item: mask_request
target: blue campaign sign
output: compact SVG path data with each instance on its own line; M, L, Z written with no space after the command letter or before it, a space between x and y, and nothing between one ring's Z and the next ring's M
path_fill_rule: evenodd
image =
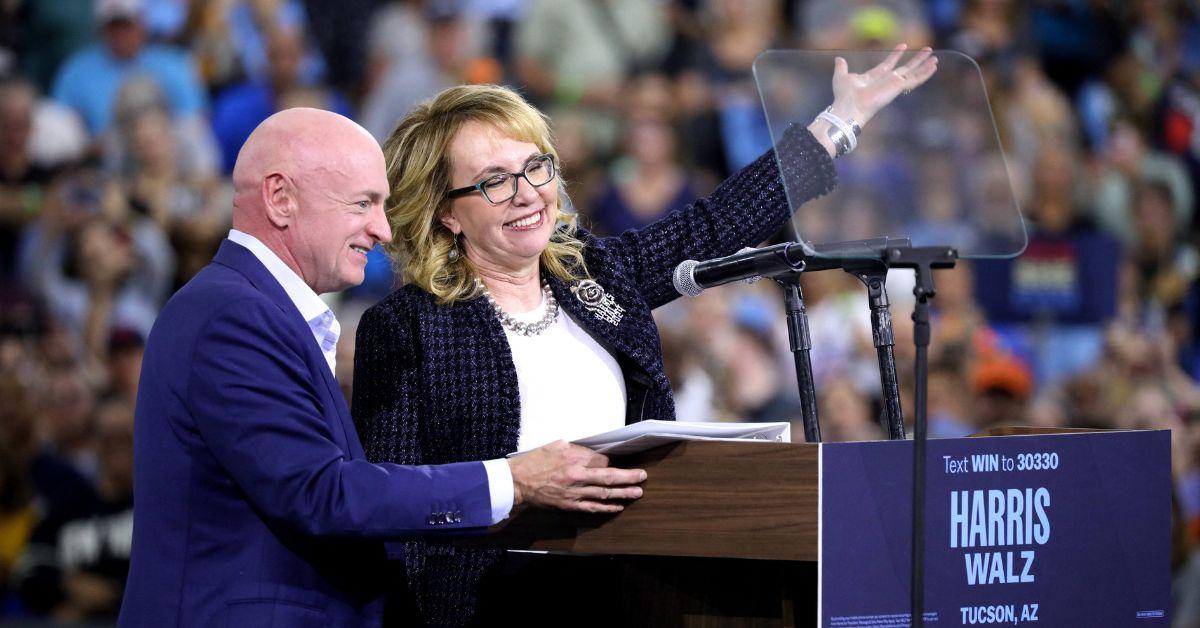
M927 625L1169 626L1171 491L1169 430L930 440L928 444L926 532L925 615ZM819 594L821 625L839 628L910 626L911 489L912 442L824 443L821 452L821 500Z

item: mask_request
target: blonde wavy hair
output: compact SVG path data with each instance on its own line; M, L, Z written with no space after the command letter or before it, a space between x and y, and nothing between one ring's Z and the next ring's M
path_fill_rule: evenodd
M463 85L449 88L418 106L403 119L383 145L391 196L385 209L394 236L386 250L403 269L404 281L418 286L434 295L440 303L447 304L479 296L474 265L462 254L452 261L448 254L456 245L454 235L440 220L451 203L446 194L451 188L450 146L458 131L468 122L478 122L493 127L513 139L531 143L558 160L547 118L510 88L493 85ZM553 219L563 224L554 231L540 258L541 268L566 282L588 277L583 255L584 243L576 238L576 215L562 210L567 201L560 174L558 211Z

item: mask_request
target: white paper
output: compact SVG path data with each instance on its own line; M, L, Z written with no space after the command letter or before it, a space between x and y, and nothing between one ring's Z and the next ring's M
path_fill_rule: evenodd
M707 440L716 441L790 442L790 424L786 422L735 423L691 422L648 420L624 426L618 429L576 440L574 443L607 455L623 455L642 451L674 442Z

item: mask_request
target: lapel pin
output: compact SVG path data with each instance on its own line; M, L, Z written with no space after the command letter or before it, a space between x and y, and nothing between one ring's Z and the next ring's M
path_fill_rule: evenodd
M588 279L580 281L570 288L571 292L594 316L615 326L619 324L623 316L625 309L617 303L614 297L605 291L603 287L593 280Z

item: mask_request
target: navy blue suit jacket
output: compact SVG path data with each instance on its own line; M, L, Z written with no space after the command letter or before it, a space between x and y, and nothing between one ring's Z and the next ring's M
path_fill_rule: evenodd
M268 270L246 248L226 240L213 261L167 303L148 338L135 420L135 518L131 567L120 619L121 626L360 626L380 623L385 539L488 526L492 514L486 472L479 461L426 467L368 463L341 393L306 321Z

